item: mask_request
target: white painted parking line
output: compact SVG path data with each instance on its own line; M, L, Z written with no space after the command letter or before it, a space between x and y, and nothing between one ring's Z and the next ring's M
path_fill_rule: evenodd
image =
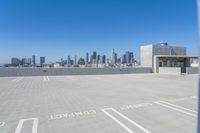
M17 77L19 78L15 78L15 79L11 81L14 83L20 82L20 81L25 78L21 77Z
M194 117L197 117L197 115L190 112L187 112L188 110L183 109L183 106L181 110L180 106L179 108L165 103L162 101L157 101L159 102L154 102L157 104L170 109L183 113Z
M67 78L73 81L75 81L79 79L69 76Z
M103 79L99 77L93 77L93 79L97 79L98 80Z
M191 98L196 99L197 99L197 96L191 96Z
M121 122L116 118L107 112L103 109L102 110L103 112L116 122L128 132L131 133L136 133L134 132L124 124Z
M4 122L0 122L0 128L6 125L6 123Z
M46 77L44 75L43 77L43 81L46 81Z
M188 97L184 97L172 99L167 100L167 101L172 102L184 101L189 100L196 99L196 96L192 96Z
M114 112L126 120L134 125L145 133L152 133L146 129L134 121L130 119L126 116L116 110L112 108L105 108L100 110L104 111L103 112L116 122L127 131L130 133L134 133L134 131L133 131L124 124L121 122L115 117L106 111L109 110L110 110Z
M30 118L28 119L22 119L20 120L18 125L15 131L15 133L20 133L24 122L27 121L31 121L32 120L33 121L32 132L33 133L37 133L38 127L38 118Z
M178 105L173 104L166 102L162 101L162 103L164 103L170 105L174 107L188 111L193 113L197 114L197 111L192 110Z
M43 81L49 81L50 80L48 76L43 76Z

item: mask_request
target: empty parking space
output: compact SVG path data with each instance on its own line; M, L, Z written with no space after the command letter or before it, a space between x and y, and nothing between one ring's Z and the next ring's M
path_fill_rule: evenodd
M0 132L7 133L63 133L67 132L74 133L108 133L112 132L119 133L172 133L188 133L195 132L196 112L196 104L197 100L196 93L196 83L197 75L189 76L183 76L158 75L150 74L147 75L143 74L126 74L124 75L96 75L74 76L49 76L27 77L20 77L0 78L0 94L1 98L0 105ZM173 86L167 85L171 82L173 82Z

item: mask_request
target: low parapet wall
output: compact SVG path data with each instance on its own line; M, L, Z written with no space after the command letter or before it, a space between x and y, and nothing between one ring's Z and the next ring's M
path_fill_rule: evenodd
M0 68L0 77L5 77L22 76L50 76L50 75L54 76L59 75L93 75L110 74L120 74L137 73L152 73L152 68L148 67L135 67L131 68Z
M177 75L181 75L181 68L179 67L159 67L159 73L162 74L170 74Z
M186 73L189 74L198 74L198 69L199 71L198 67L187 67L186 69Z

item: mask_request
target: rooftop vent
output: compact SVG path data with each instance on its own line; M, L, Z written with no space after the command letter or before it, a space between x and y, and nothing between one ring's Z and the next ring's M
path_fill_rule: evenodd
M162 46L168 46L168 43L158 43Z

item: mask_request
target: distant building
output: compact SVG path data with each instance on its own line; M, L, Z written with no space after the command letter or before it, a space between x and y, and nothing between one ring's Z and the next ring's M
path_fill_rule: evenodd
M34 55L32 55L32 64L35 65L36 63L36 56Z
M106 56L104 54L102 57L102 64L106 64Z
M111 64L116 64L117 60L117 54L116 54L114 49L112 49L111 60Z
M27 64L27 58L22 58L21 63L22 67L23 66Z
M89 53L86 53L86 62L88 65L89 61Z
M126 63L128 64L133 63L134 55L133 57L133 52L131 52L127 51L126 54Z
M45 62L45 57L41 56L43 57L40 57L40 65L42 66Z
M69 55L67 61L68 59L68 65L71 65L71 59Z
M82 58L81 57L78 61L78 64L81 65L85 65L85 60Z
M121 63L124 64L126 63L126 54L123 54L121 58Z
M12 58L11 59L11 65L15 66L19 66L21 62L20 61L18 58L14 57Z
M27 63L25 64L30 65L31 65L32 61L32 59L31 58L27 58Z
M75 56L74 63L76 66L77 62L77 56Z
M92 61L91 59L92 63L93 64L97 64L97 52L95 50L92 55Z

